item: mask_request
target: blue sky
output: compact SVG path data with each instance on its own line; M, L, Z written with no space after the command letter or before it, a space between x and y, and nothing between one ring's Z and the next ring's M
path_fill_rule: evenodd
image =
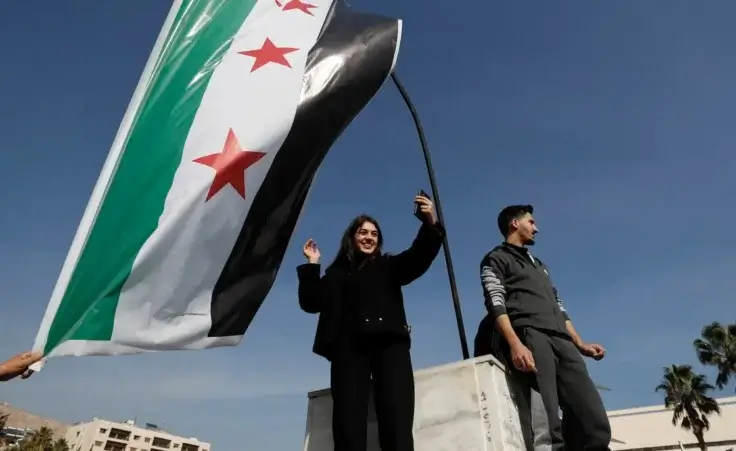
M588 365L595 380L613 390L603 395L608 409L662 403L654 391L664 365L695 362L691 343L706 322L733 321L733 212L736 127L736 61L733 57L735 3L727 1L505 2L478 2L455 9L418 0L350 0L352 6L405 18L404 39L397 68L423 119L435 162L470 343L483 311L477 266L483 254L500 241L494 219L502 205L521 202L534 204L541 232L535 253L547 263L583 338L601 343L609 349L606 360ZM410 202L416 190L430 190L412 122L395 89L388 84L336 144L324 164L273 291L239 348L111 358L59 358L29 381L2 385L0 398L32 411L72 422L97 417L151 421L176 432L212 441L217 450L297 449L304 435L307 391L328 385L328 364L310 353L316 319L298 310L294 267L302 261L300 246L309 237L315 238L328 258L335 253L341 232L354 215L367 211L381 220L389 251L408 245L417 227ZM0 17L0 138L0 196L3 214L0 223L0 354L6 356L31 346L49 296L96 178L170 3L122 0L62 2L28 0L6 4ZM440 257L429 273L405 291L408 312L414 330L414 364L418 369L461 358L444 263Z

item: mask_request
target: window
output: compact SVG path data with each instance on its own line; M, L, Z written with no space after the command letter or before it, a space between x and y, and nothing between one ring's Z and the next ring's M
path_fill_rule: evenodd
M134 435L133 439L136 440L140 440L140 435Z
M107 429L105 428L100 428L99 431L100 433L105 434L107 431Z
M104 451L125 451L125 445L123 444L111 441L107 441L104 447Z
M102 446L103 441L95 441L94 444L94 446L98 447Z
M147 436L144 440L144 442L149 443L151 439L148 437Z
M179 443L175 443L173 446L173 448L179 448L180 444ZM729 451L733 451L731 450L726 450Z
M110 439L121 441L128 441L131 435L130 431L128 431L116 428L112 428L110 431L109 436Z
M160 437L155 437L152 446L154 447L166 449L170 448L171 444L171 440Z

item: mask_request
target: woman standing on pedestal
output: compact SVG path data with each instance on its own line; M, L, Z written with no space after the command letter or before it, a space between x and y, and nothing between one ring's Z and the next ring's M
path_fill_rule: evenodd
M444 238L444 229L437 221L432 200L420 195L415 198L417 216L423 221L417 236L409 249L395 255L382 254L383 237L376 219L363 215L355 218L345 232L336 259L320 278L320 253L314 241L308 240L302 251L309 262L298 267L300 307L307 313L320 314L313 351L331 362L331 391L333 402L332 428L335 451L365 451L367 446L367 423L370 389L372 384L379 431L379 442L382 451L413 451L414 382L410 351L410 328L406 319L402 291L402 287L411 283L426 272L439 252Z

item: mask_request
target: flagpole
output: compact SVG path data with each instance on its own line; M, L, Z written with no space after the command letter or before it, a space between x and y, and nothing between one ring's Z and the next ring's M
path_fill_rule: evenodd
M409 110L415 125L424 157L437 214L439 222L446 227L442 211L436 180L426 139L420 120L407 92L394 72L391 72L391 78ZM470 357L457 287L447 234L444 235L443 246L444 254L449 280L454 309L460 341L463 359L467 359Z

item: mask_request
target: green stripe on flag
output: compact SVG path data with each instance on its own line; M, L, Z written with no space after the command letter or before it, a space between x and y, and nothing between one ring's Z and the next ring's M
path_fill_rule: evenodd
M89 340L106 341L111 339L119 295L131 271L135 259L145 242L155 230L164 208L164 203L182 158L184 144L215 67L229 48L230 40L237 32L257 0L184 0L172 27L143 101L137 113L112 180L50 328L44 351L45 355L63 342L69 340Z

